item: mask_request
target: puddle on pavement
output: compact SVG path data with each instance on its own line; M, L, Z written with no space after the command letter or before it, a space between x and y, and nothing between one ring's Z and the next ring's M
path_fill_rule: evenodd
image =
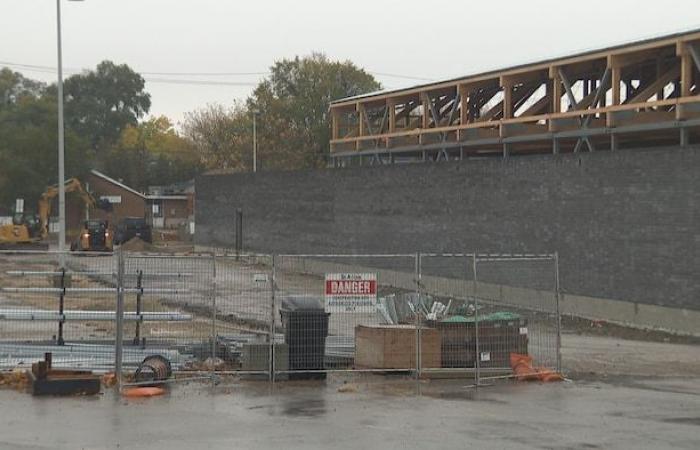
M700 426L700 417L679 417L675 418L668 418L663 420L663 422L667 423L682 424Z
M309 417L316 417L325 414L327 410L325 400L321 399L317 400L303 400L287 402L287 401L282 402L281 408L283 415Z

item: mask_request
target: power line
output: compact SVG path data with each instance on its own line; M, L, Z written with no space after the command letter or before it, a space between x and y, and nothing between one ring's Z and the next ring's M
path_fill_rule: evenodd
M147 72L141 71L140 74L145 75L172 76L266 76L270 74L269 72Z
M142 75L179 76L262 76L269 75L269 72L158 72L136 71ZM17 67L27 69L34 69L44 71L56 71L56 67L52 66L38 65L19 63L4 61L0 61L0 65L11 67ZM78 73L83 71L85 69L69 68L64 68L64 70L68 72Z
M144 81L151 83L176 84L183 85L224 86L256 86L258 82L232 81L199 80L189 79L172 79L152 77L145 76ZM19 68L25 71L49 74L55 73L55 69L47 66L40 66L23 64L11 63L0 61L0 65L7 67L12 67ZM73 69L67 69L66 72L73 73L78 73L81 72Z
M200 85L223 86L256 86L259 84L256 82L246 82L224 81L202 80L175 79L153 78L147 77L143 77L145 81L153 83L175 84L186 85Z
M139 71L140 75L169 76L200 76L207 77L230 76L269 76L270 72L173 72ZM254 83L238 82L216 82L203 80L171 80L159 78L151 78L143 77L148 81L160 83L164 83L177 84L181 81L185 84L216 85L254 85ZM27 71L32 71L42 73L52 73L56 71L56 67L11 62L5 61L0 61L0 65L20 68ZM396 78L421 81L436 81L430 78L382 72L370 71L366 71L373 75L392 78ZM80 73L82 69L66 68L64 70L71 73Z
M394 78L398 78L414 80L423 81L436 81L433 79L429 78L412 76L396 74L379 72L369 71L367 72L374 75L389 77Z

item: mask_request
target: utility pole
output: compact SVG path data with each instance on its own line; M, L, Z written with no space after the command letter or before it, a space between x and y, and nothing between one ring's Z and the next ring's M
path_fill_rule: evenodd
M59 221L59 228L58 249L60 253L65 250L66 230L65 185L65 149L64 126L64 105L63 82L62 51L61 0L56 0L57 16L57 60L58 65L57 70L58 75L57 84L58 108L58 199ZM69 0L72 1L83 1L81 0Z
M253 119L253 146L252 150L253 156L253 165L252 165L254 174L257 170L257 126L256 121L257 123L257 118L260 113L257 109L252 111Z
M58 68L57 93L58 95L58 198L59 220L59 229L58 248L59 252L65 251L66 229L65 192L65 170L64 113L64 104L62 62L62 47L61 24L61 10L60 6L61 0L57 0L57 46Z

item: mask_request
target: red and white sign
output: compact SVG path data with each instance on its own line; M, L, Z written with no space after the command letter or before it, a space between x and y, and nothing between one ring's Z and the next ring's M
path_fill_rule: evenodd
M376 311L377 297L377 283L376 274L372 273L334 273L325 275L325 308L327 312L343 312L372 313Z

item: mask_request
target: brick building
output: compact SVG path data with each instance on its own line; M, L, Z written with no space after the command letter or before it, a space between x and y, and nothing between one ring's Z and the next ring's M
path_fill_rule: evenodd
M147 194L130 187L118 180L96 170L92 170L84 181L85 188L93 195L96 200L105 200L112 204L112 211L93 209L89 212L89 217L108 220L113 226L126 217L138 217L145 218L156 229L173 229L188 223L193 215L193 182L190 194L169 190L153 191ZM67 228L71 231L70 236L76 233L87 216L84 205L80 199L69 194L66 201L67 221ZM57 210L55 205L52 210L55 215ZM58 220L52 220L53 224Z
M182 227L194 221L194 179L165 186L150 186L148 197L150 208L149 212L154 228L161 228L172 229Z

